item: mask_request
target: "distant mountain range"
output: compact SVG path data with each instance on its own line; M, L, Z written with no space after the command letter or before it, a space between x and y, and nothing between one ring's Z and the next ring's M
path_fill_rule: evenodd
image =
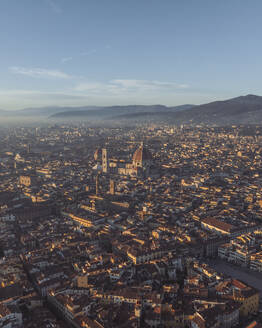
M113 120L134 119L146 116L149 114L152 115L163 115L170 112L174 113L180 111L190 109L194 107L194 105L190 105L186 104L188 105L184 105L173 107L167 107L163 105L148 105L150 106L140 105L116 106L90 108L91 107L83 108L79 108L72 110L60 112L54 114L49 117L53 119L76 118L85 118L102 120Z
M159 122L179 124L191 123L195 124L224 125L235 124L258 124L262 123L262 97L254 95L247 95L223 101L217 101L201 105L185 105L173 107L168 107L160 105L148 106L116 106L99 108L88 110L80 110L55 113L50 117L53 119L61 119L72 118L77 119L81 118L90 119L99 119L112 121L127 122Z
M262 97L254 95L249 95L245 96L242 96L223 101L218 101L205 104L197 106L192 109L177 113L176 121L184 123L189 121L193 123L198 124L202 123L207 124L225 125L234 124L262 124Z
M254 95L247 95L223 101L217 101L201 105L190 105L188 104L179 106L171 107L160 105L155 105L147 106L143 105L113 106L104 107L94 106L72 107L59 107L27 108L22 110L12 111L8 111L0 110L0 117L19 118L27 119L32 117L40 119L47 119L53 122L60 121L68 121L68 120L97 122L101 121L106 122L134 123L157 122L181 124L189 123L196 124L223 125L242 124L262 124L262 97Z

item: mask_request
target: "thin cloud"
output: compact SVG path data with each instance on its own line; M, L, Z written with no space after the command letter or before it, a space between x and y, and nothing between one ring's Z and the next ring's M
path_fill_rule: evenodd
M60 8L55 1L56 0L46 0L46 1L49 5L53 12L55 12L57 14L61 14L62 12L61 6Z
M97 50L96 49L92 49L92 50L84 52L82 52L77 56L83 57L91 55L97 52ZM61 60L62 65L63 64L67 62L72 61L74 58L71 56L67 57L63 57Z
M147 93L145 94L162 93L171 93L178 90L188 88L189 86L185 84L180 84L173 82L165 82L153 80L147 80L125 79L114 79L107 82L83 82L77 85L74 90L78 92L87 92L90 94L102 94L115 95L120 94L118 95L138 94Z
M180 83L179 88L184 89L186 89L190 87L188 84L181 84Z
M72 78L72 76L58 70L54 70L39 68L28 68L13 66L8 69L14 74L18 74L32 77L37 78L51 78L64 79L68 79Z
M62 61L60 62L65 63L69 61L73 60L73 57L65 57L60 60Z
M76 91L82 92L87 91L95 91L95 90L99 91L103 89L106 85L102 83L96 82L84 82L86 83L81 83L77 85L74 89Z
M3 96L28 96L37 97L42 96L58 98L66 98L75 99L73 98L80 99L85 99L88 97L85 95L81 95L73 94L72 92L60 91L45 91L37 90L19 89L11 89L7 90L0 90L0 95Z
M84 52L82 52L81 51L80 56L87 56L95 53L98 51L96 49L92 49L92 50Z
M122 87L132 89L154 90L158 89L167 90L172 90L181 88L185 88L189 87L188 85L184 84L180 84L173 82L165 82L154 80L146 80L126 79L114 79L116 80L111 80L111 83L122 86Z

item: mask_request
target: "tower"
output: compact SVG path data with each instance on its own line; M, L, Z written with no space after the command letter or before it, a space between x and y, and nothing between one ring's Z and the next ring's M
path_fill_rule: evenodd
M107 173L108 171L108 163L107 154L107 150L108 149L104 148L102 150L102 169L103 173Z
M111 179L110 182L110 194L113 195L115 194L115 181Z

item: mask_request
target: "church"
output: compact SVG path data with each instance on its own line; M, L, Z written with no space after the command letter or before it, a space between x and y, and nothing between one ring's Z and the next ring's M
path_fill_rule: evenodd
M144 145L145 144L141 143L140 147L136 150L132 158L132 163L126 163L122 161L110 161L107 156L107 149L97 150L94 155L94 160L98 163L101 158L102 166L97 163L94 169L100 170L104 173L109 173L122 175L135 176L149 176L151 168L153 164L153 159L151 154Z

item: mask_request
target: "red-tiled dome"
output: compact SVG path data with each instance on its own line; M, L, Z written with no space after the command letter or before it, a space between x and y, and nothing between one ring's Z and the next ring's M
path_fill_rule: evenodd
M148 161L152 160L152 156L150 152L142 145L135 151L135 152L133 156L133 161L136 162L141 162Z

